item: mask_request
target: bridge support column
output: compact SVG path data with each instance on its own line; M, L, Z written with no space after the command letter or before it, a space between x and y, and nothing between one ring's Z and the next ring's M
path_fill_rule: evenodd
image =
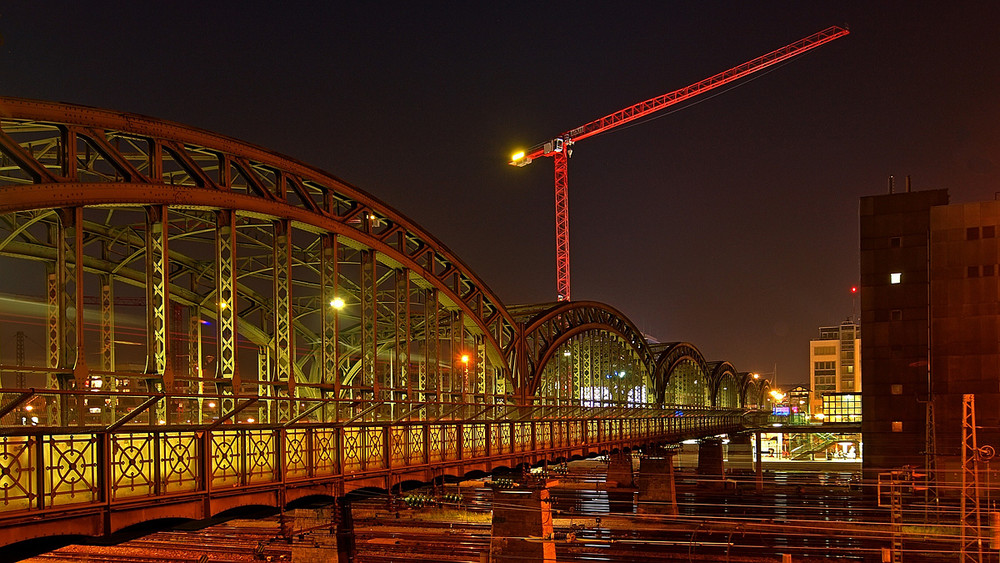
M631 455L621 451L609 455L609 464L607 470L606 482L609 487L614 483L619 487L631 487L634 483L634 476Z
M755 487L758 492L763 490L762 456L762 439L761 432L757 431L755 434L755 458L754 462L755 468Z
M724 466L723 445L721 440L717 438L708 438L700 441L697 473L701 475L722 478L724 474Z
M752 469L753 457L753 448L751 442L751 438L749 434L734 434L730 436L730 441L728 447L728 458L727 469L731 472L749 473Z
M640 462L638 481L638 512L651 514L678 515L674 474L674 452L667 451L655 456L644 456Z
M551 563L556 563L555 545L552 541L553 527L549 491L545 489L525 489L495 490L493 500L492 534L489 559L491 563L517 563L528 561Z

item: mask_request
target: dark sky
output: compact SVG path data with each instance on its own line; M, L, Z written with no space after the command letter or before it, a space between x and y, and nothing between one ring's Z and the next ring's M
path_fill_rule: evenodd
M740 371L778 372L779 385L808 380L808 341L821 325L836 324L852 314L850 286L858 282L858 197L885 192L888 175L912 176L914 189L950 188L953 203L991 199L1000 188L1000 4L989 2L539 2L529 3L167 2L15 2L0 6L0 95L69 102L149 115L237 137L317 166L369 192L426 228L465 261L507 304L553 301L555 293L552 161L546 158L522 169L505 164L510 153L641 100L683 87L832 25L849 25L852 33L740 86L649 122L580 142L569 164L573 298L606 302L624 312L646 333L662 341L690 341L711 360L730 360Z

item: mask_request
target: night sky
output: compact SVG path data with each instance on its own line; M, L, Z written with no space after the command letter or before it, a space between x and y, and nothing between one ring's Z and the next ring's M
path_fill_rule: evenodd
M833 25L849 25L851 34L716 96L718 90L659 118L577 143L569 167L573 299L603 301L627 314L643 332L661 341L690 341L710 360L730 360L739 371L778 372L779 386L808 381L808 342L822 325L837 324L853 314L850 287L858 281L858 197L885 192L889 174L900 190L909 174L915 189L950 188L952 202L989 200L1000 190L1000 4L992 2L539 2L531 3L167 2L10 2L0 7L0 95L68 102L154 116L238 138L317 166L384 201L440 239L480 276L506 304L546 302L555 298L553 182L550 158L520 169L505 164L511 153L634 103L690 84Z

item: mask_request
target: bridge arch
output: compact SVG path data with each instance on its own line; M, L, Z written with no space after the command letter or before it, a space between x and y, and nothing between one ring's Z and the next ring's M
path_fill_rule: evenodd
M738 408L743 406L740 377L731 363L724 361L711 364L712 373L710 378L711 386L712 406L726 408Z
M747 408L770 412L774 401L770 394L771 390L771 381L757 374L749 372L744 372L740 374L742 381L742 392L744 399L744 404Z
M643 335L623 314L606 304L583 301L526 307L512 308L510 313L524 325L524 392L536 403L575 405L644 405L651 402L653 357Z
M659 384L657 396L659 403L670 405L711 406L711 387L709 379L711 372L702 354L694 345L684 342L659 344L655 372Z
M333 176L273 152L215 134L145 117L63 104L0 97L0 190L0 252L36 283L19 306L45 320L44 308L64 312L31 337L47 344L48 357L28 357L36 366L53 369L37 387L78 388L97 382L104 389L184 391L251 392L267 396L405 398L429 391L440 397L505 401L515 388L508 362L518 335L512 319L490 289L444 245L394 209ZM120 301L142 307L128 323ZM288 420L294 413L260 413ZM20 284L7 293L27 294ZM134 340L139 346L126 348L124 340Z

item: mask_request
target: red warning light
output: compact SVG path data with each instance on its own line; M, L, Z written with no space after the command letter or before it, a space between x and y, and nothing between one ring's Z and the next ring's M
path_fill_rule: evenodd
M857 293L858 288L856 287L858 286L852 286L850 289L851 293Z

